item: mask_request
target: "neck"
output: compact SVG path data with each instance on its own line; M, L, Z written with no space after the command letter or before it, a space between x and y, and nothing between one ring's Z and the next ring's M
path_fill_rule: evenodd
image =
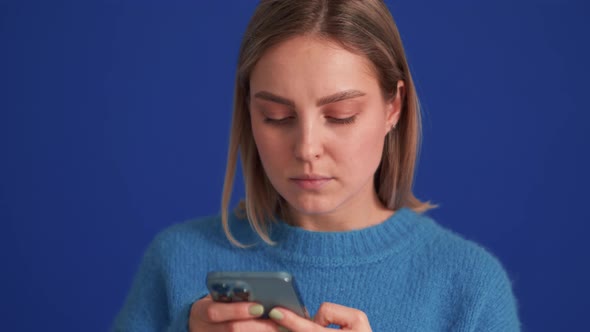
M374 190L371 195L367 195L367 199L347 202L345 202L331 211L323 213L311 214L302 213L290 207L287 216L287 218L291 224L304 229L312 231L329 232L339 232L360 229L376 225L381 223L393 215L394 211L387 208L382 204Z

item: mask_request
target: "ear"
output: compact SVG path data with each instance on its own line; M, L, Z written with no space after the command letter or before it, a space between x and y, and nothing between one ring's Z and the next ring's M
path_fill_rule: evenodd
M403 80L399 80L397 83L395 97L390 100L386 102L386 134L392 129L392 127L396 126L400 118L402 110L403 102L405 98L405 85Z

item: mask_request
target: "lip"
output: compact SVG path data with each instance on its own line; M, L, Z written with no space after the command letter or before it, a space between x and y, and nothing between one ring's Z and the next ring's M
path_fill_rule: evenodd
M332 180L334 179L331 177L316 175L310 174L309 176L308 174L291 178L289 179L297 184L300 188L309 190L312 189L318 189L322 187Z

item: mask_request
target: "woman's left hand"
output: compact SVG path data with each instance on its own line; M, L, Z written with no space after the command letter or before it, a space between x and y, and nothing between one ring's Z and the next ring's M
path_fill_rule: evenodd
M365 313L359 310L337 304L325 302L321 306L313 320L309 320L301 317L294 313L284 308L274 308L270 311L269 315L276 323L292 332L300 332L331 331L333 330L325 327L331 324L340 326L341 330L346 330L360 332L370 332L372 331L367 317Z

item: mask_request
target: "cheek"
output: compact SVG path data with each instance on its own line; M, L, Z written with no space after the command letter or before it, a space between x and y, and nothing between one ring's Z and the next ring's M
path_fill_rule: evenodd
M378 166L381 160L384 143L384 136L382 136L381 131L374 128L365 128L367 129L358 131L356 135L351 135L344 144L341 145L342 157L346 158L347 162L351 167L350 171L355 173L359 176L366 176L368 172L374 172Z
M272 131L262 128L258 128L253 124L252 129L253 135L257 150L263 165L268 174L273 172L273 165L280 164L285 159L285 155L288 150L284 139L277 139Z

